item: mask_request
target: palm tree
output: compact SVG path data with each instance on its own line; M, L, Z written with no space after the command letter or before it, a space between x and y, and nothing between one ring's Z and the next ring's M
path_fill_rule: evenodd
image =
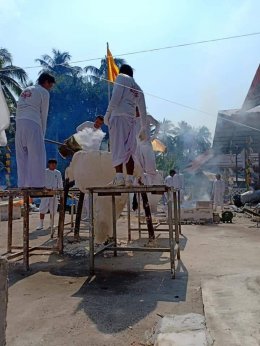
M98 81L98 78L102 78L106 79L107 77L107 62L106 58L102 59L101 62L100 68L93 66L86 66L84 69L84 71L88 74L88 78L90 82L95 83ZM114 60L115 62L119 69L123 64L125 64L126 63L124 59L116 58Z
M15 96L17 96L21 93L22 89L20 82L23 86L27 82L27 78L28 78L26 73L23 69L16 66L12 64L12 56L7 49L0 48L0 80L3 92L10 110L13 112L16 107L16 101Z
M44 69L40 71L40 73L45 72L49 72L55 75L56 76L68 75L75 76L75 74L79 75L80 74L82 70L80 67L76 66L73 67L69 65L70 59L71 59L71 55L67 52L62 52L58 50L54 49L52 50L53 56L52 58L49 54L45 54L40 58L35 60L35 61L40 63L40 64L43 68Z

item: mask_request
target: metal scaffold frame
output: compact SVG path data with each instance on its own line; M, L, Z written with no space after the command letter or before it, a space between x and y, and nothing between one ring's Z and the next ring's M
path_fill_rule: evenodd
M140 193L137 193L137 197L138 203L137 212L138 226L136 227L132 227L131 224L131 213L130 198L128 198L127 212L128 222L128 241L132 241L132 232L138 232L139 239L142 239L142 233L147 233L147 229L146 222L142 221L141 220L141 198ZM180 236L181 234L181 211L180 204L181 206L180 195L180 191L176 189L176 196L177 199L175 205L173 202L173 208L174 208L178 209L173 212L173 220L177 220L176 219L175 216L177 212L178 214L178 225L176 225L175 221L173 221L175 227L178 227L178 232ZM161 220L153 224L154 230L154 231L163 232L168 232L168 228L167 227L163 228L160 226L168 225L167 218L165 219L167 220ZM173 200L174 198L174 193L173 195Z
M29 271L29 257L32 252L38 250L45 250L56 251L60 254L64 253L63 252L63 243L64 221L65 212L64 197L64 191L60 189L55 190L37 189L9 189L11 190L1 191L0 193L0 197L8 197L8 225L7 248L7 253L3 255L9 260L22 256L25 269ZM60 196L60 206L59 215L58 232L57 243L55 247L39 246L34 247L30 247L29 242L29 204L30 198L35 197L45 198L46 197L53 197L56 196ZM18 196L23 198L23 246L13 246L12 239L13 241L13 203L14 197L18 197Z
M169 188L164 185L158 185L156 186L145 186L123 187L108 186L104 187L95 187L87 188L89 196L89 213L90 217L89 242L90 253L89 260L89 266L90 274L94 276L95 268L95 257L100 254L106 251L114 251L114 256L117 256L117 251L134 251L157 252L170 252L170 268L173 279L175 277L175 258L180 259L179 234L180 228L179 215L180 215L178 199L179 199L177 195L178 191L172 188ZM120 196L122 194L128 194L128 200L130 193L136 193L140 194L143 193L162 194L167 193L168 214L168 218L167 222L169 235L169 246L164 248L146 246L144 247L135 247L133 246L121 247L117 245L116 207L115 200L116 202L116 196ZM95 252L94 243L95 245L94 210L94 197L95 193L98 196L111 196L112 207L113 237L112 235L113 240L103 248ZM130 216L128 216L128 237L131 233ZM130 204L128 201L128 215L130 215Z

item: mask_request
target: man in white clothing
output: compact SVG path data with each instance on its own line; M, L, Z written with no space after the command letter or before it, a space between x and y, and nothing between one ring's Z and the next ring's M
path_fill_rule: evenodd
M222 179L221 181L221 176L220 174L216 174L216 179L213 183L212 195L213 199L214 209L216 210L219 205L223 210L224 201L225 183Z
M100 149L101 143L105 135L105 134L101 129L101 127L104 123L104 118L102 115L98 115L94 122L87 121L79 125L76 129L77 133L73 135L64 141L64 144L59 147L59 151L60 155L64 158L71 156L76 152L80 150L85 150L89 149L98 150Z
M56 169L57 165L57 161L54 159L50 159L48 162L48 167L45 171L45 184L46 188L52 190L59 189L63 189L63 183L61 173L60 171ZM50 227L53 226L54 222L54 217L57 211L58 205L58 200L57 196L53 197L50 197L42 198L39 209L40 213L40 223L38 227L37 226L37 230L43 229L44 218L46 213L50 212Z
M109 132L113 166L115 167L116 175L113 183L116 185L126 185L131 186L133 183L133 176L134 166L133 155L135 154L136 146L136 106L139 109L141 122L141 128L140 135L145 136L146 112L146 108L144 96L142 90L133 78L133 69L128 65L122 65L119 70L119 74L116 78L111 99L108 106L104 120L105 124L109 127ZM123 165L126 165L127 177L125 182L123 172Z
M53 86L55 82L54 77L47 73L43 73L39 76L38 85L28 87L24 89L20 96L17 104L16 119L16 130L15 139L16 155L18 179L18 187L27 188L27 187L38 188L43 188L45 183L46 154L44 140L46 129L49 105L49 91Z
M76 129L77 132L81 131L87 128L92 128L90 129L96 130L100 129L104 123L104 117L102 115L98 115L95 120L94 122L90 121L83 122L83 123L79 125Z
M176 188L175 185L174 176L176 175L176 171L173 169L171 169L168 176L166 177L164 182L167 187L172 187Z

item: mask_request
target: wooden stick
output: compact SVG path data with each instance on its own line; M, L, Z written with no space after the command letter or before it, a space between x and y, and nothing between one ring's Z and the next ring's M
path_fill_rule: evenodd
M154 230L153 225L151 212L149 204L148 197L146 192L141 192L141 196L143 201L143 206L145 213L147 226L148 230L149 240L154 240L155 238ZM139 178L138 181L139 185L144 185L141 180L141 178Z
M0 258L0 307L1 305L0 314L0 345L6 345L6 323L7 311L8 291L8 285L7 278L8 280L7 262L4 258Z
M7 248L7 252L11 252L12 242L12 233L13 215L13 196L11 195L9 196L8 211L8 237Z

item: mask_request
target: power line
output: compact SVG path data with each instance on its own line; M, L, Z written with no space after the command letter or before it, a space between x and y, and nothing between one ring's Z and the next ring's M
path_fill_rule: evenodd
M131 89L138 92L142 92L145 95L153 97L176 105L182 107L201 113L207 115L213 116L215 117L216 115L212 113L207 112L191 106L187 105L171 100L149 93L141 91L140 90L129 87L120 83L114 82L112 82L111 83L122 86L126 88ZM252 130L260 132L260 129L256 128L253 127L234 120L229 119L222 117L221 118L222 120L235 124L239 126L242 126ZM101 77L95 77L98 79L108 82L110 82L108 79Z
M260 32L251 33L231 36L224 37L206 40L192 42L163 47L131 52L119 54L114 55L114 57L124 56L144 53L157 51L195 45L208 43L221 41L246 37L260 35ZM148 96L153 97L172 104L201 113L206 115L215 116L215 114L210 113L178 102L171 100L149 93L142 91L143 94ZM223 120L260 132L260 129L258 129L230 119L222 118ZM81 60L70 62L70 64L74 64L78 63L94 61L104 59L99 57L100 58L93 58ZM23 69L29 69L40 68L43 66L39 65L37 66L32 66L24 67ZM8 69L0 69L0 73L2 71L21 69L21 68L16 67ZM105 78L101 77L95 77L98 79L103 80L109 82L109 80ZM67 63L60 63L53 66L62 66L67 65ZM113 82L114 83L128 88L130 88L122 84ZM136 90L139 92L141 90Z
M260 35L260 32L253 32L255 33L250 33L238 35L228 36L224 37L198 41L191 42L179 44L168 46L143 50L124 53L119 54L115 54L114 57L119 57L132 55L158 51L170 49L179 48L188 46L197 45L216 42L227 40L242 38L247 37ZM25 69L23 70L29 69L42 68L42 66L40 65L35 65L33 66L28 66L20 68L16 67L15 67L8 69L0 69L0 73L2 71L10 71L18 69ZM103 59L105 57L99 57L97 58L88 58L83 60L79 60L70 62L70 64L74 64L86 62L95 61ZM54 65L55 66L65 66L68 64L66 63L63 63Z

